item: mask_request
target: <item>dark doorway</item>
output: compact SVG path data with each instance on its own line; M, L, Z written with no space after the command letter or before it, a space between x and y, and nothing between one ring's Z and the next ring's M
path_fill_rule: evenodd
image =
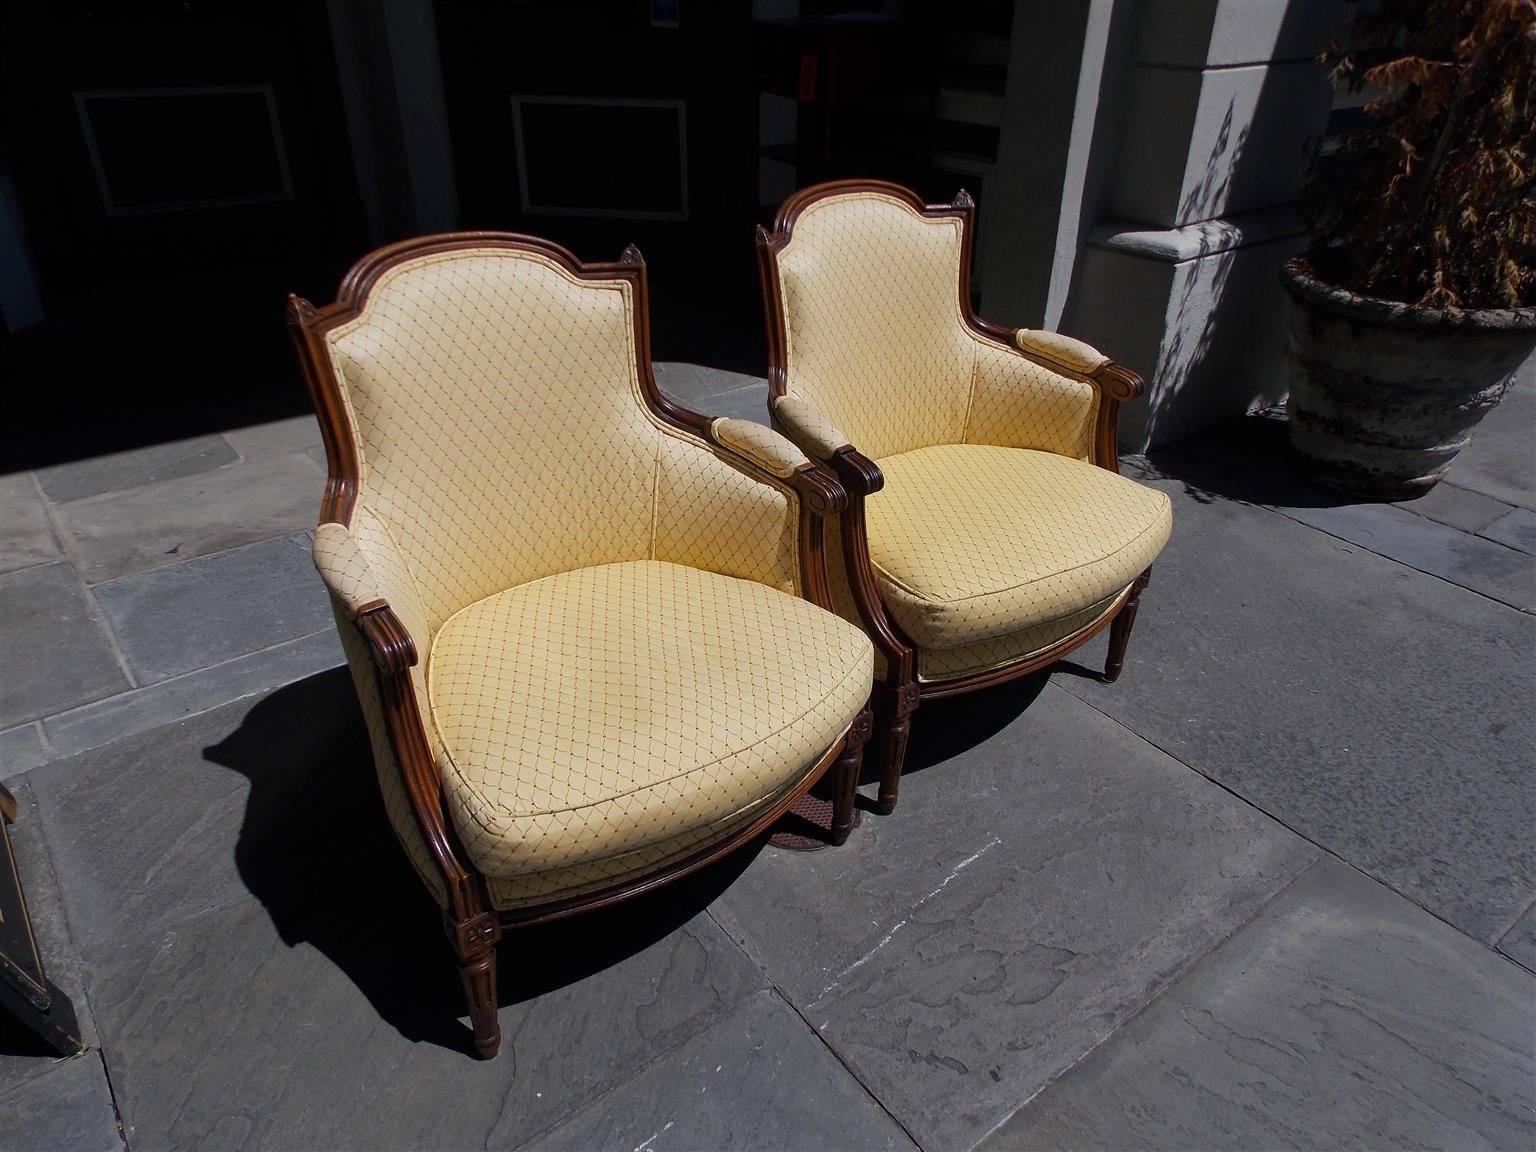
M626 243L636 243L646 258L652 285L653 355L760 373L764 363L761 309L755 263L757 96L752 77L751 4L740 2L652 3L634 0L437 0L438 29L464 227L530 232L558 241L587 261L615 260Z
M154 0L106 5L63 1L10 7L0 47L4 92L3 153L20 205L46 320L0 338L5 431L1 472L295 414L308 408L281 322L285 291L297 290L328 298L346 264L366 247L324 6L295 0Z

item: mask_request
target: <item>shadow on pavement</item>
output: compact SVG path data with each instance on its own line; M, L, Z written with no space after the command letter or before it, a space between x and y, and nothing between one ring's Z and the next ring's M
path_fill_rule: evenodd
M907 777L946 762L988 740L1013 722L1034 703L1049 681L1047 670L1032 674L1020 680L955 697L924 702L912 716L912 728L903 776Z
M204 752L211 761L244 774L252 784L234 856L243 882L263 904L286 945L311 944L347 975L386 1021L408 1039L469 1051L469 1035L459 980L437 909L393 836L378 791L367 736L347 671L338 668L274 692L251 709L236 732ZM760 841L693 875L615 907L505 934L499 950L498 987L502 1006L529 1000L608 968L669 935L707 907L740 873L762 847Z
M1187 495L1203 504L1223 499L1258 505L1300 508L1336 507L1371 502L1335 492L1309 482L1292 469L1288 452L1288 424L1282 412L1273 410L1244 417L1147 455L1150 462L1162 473L1183 483Z

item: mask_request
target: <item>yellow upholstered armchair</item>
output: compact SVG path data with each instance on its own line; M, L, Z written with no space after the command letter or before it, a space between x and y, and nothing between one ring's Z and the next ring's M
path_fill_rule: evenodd
M782 437L756 424L689 413L659 395L649 360L645 266L633 248L617 263L584 266L562 247L503 233L465 233L411 240L371 253L346 275L337 302L321 309L292 297L289 322L327 443L329 478L314 544L369 730L386 811L406 853L440 907L460 966L479 1055L497 1051L496 948L503 929L618 901L686 873L758 835L830 769L835 774L830 839L847 838L862 746L870 731L871 643L831 610L822 525L847 499L837 480Z
M1006 681L1046 666L1113 623L1104 679L1116 679L1149 567L1170 536L1171 508L1166 495L1117 475L1117 406L1141 393L1141 378L1081 342L1055 333L997 327L974 316L969 291L974 205L963 191L952 205L929 206L898 184L844 180L803 190L781 205L772 233L759 228L758 245L767 316L773 422L811 456L832 466L848 490L849 503L828 539L834 598L843 617L861 623L876 644L875 719L881 775L878 809L888 812L895 804L911 715L921 701Z

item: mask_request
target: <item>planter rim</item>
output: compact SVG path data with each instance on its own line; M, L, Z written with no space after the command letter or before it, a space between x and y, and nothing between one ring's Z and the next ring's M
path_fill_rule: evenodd
M1282 283L1293 297L1327 311L1359 321L1389 327L1450 330L1471 330L1536 333L1536 309L1435 309L1358 294L1321 279L1315 274L1306 256L1296 256L1286 263L1281 274Z

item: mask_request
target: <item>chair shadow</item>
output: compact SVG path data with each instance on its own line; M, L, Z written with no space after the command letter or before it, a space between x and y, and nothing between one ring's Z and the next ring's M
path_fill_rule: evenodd
M1050 669L1045 669L1018 680L959 696L925 702L913 713L906 759L902 777L904 781L928 769L942 764L990 739L1013 722L1034 703L1049 681ZM876 781L879 775L867 764L860 782Z
M1370 502L1313 484L1294 469L1288 445L1288 422L1280 409L1251 414L1148 454L1147 459L1158 472L1183 483L1186 494L1202 504L1226 499L1255 505L1298 508L1328 508Z
M253 706L236 732L203 752L209 760L247 776L251 786L234 857L241 879L264 906L285 945L311 944L340 969L404 1038L467 1052L471 1049L460 982L438 910L393 835L379 792L368 739L347 670L342 667L280 689ZM660 941L705 909L735 880L761 848L761 840L692 875L614 907L506 933L498 952L498 991L501 1006L523 1002L598 973Z

